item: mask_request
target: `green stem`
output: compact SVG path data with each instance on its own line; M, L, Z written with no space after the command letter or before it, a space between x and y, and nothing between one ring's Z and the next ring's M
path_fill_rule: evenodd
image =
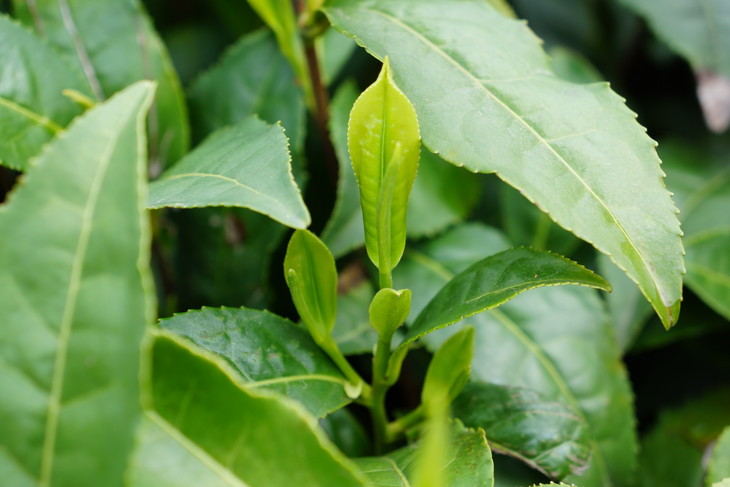
M389 441L393 441L410 429L422 422L425 416L425 409L421 403L416 409L388 424L386 428L386 436Z
M387 426L388 422L385 407L385 398L390 385L386 375L391 352L390 349L392 337L392 333L386 335L381 335L376 346L373 362L373 374L372 397L370 408L374 432L375 450L377 454L383 453L385 447L388 442L387 433Z
M371 388L351 365L334 341L330 340L319 345L328 355L338 367L348 380L353 387L362 388L359 397L365 404L371 403L372 393Z
M392 273L390 270L386 270L384 267L379 270L379 281L380 289L389 288L393 288L393 284Z

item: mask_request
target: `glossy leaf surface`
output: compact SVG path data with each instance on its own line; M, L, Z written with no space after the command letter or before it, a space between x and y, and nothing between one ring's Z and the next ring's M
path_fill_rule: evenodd
M457 424L454 428L452 440L444 470L445 478L449 487L491 487L493 482L493 470L491 453L483 432L474 430L465 429ZM382 457L359 458L355 460L359 468L368 476L374 487L411 487L413 479L415 460L419 451L419 442L402 448Z
M605 84L575 85L554 76L536 37L521 23L500 15L484 1L409 0L398 2L382 0L335 0L325 10L333 24L381 59L389 55L397 83L417 108L424 144L449 162L480 172L495 172L563 226L607 254L637 282L667 328L677 320L681 295L682 249L676 211L664 184L653 143L624 104Z
M156 331L151 348L151 369L148 376L150 391L144 405L155 412L151 417L164 429L170 431L180 445L200 457L231 485L237 486L243 484L253 487L276 485L320 486L325 485L364 486L362 477L344 455L330 443L322 432L316 429L314 419L295 403L258 391L250 391L234 372L220 359L168 332ZM210 428L217 423L220 427Z
M153 85L143 81L89 111L43 150L7 203L0 210L0 234L13 237L0 239L0 312L0 388L0 468L4 484L16 487L102 485L121 487L126 458L132 447L133 431L139 417L139 350L144 330L153 319L154 299L148 267L150 240L147 219L141 206L146 190L144 119L153 97Z
M61 93L66 89L73 89L88 94L89 89L82 75L75 66L65 62L51 47L25 28L4 15L0 15L0 81L0 125L0 164L19 170L25 170L28 166L29 159L40 151L41 146L62 130L83 109ZM49 71L54 76L46 76Z
M416 318L407 333L404 343L408 343L426 334L488 309L494 308L525 291L539 287L572 284L592 287L610 291L610 286L604 279L578 264L558 255L527 248L517 248L508 250L489 257L478 262L456 276L446 284Z
M470 428L482 428L486 433L492 451L513 456L553 478L563 478L572 472L578 471L587 463L590 452L585 422L574 413L571 408L559 402L549 401L533 390L480 382L469 383L452 404L452 414Z
M296 84L291 67L278 49L274 38L266 31L257 31L243 37L226 51L219 62L196 79L188 90L193 130L196 139L201 139L214 131L229 125L234 125L254 114L270 124L280 121L285 129L295 154L300 150L303 139L305 109L300 90ZM261 69L249 69L254 65Z
M178 314L159 323L161 327L191 340L200 347L221 357L233 365L248 389L263 389L279 393L298 401L315 416L323 416L349 403L343 389L346 381L339 370L312 340L307 331L289 321L269 312L242 308L205 308L201 310Z
M418 122L414 108L406 97L395 84L387 59L378 78L356 101L351 111L348 126L348 149L358 183L365 231L365 239L368 256L381 271L390 272L400 260L405 247L407 202L416 174L420 153L420 140Z
M170 61L167 51L139 2L135 0L38 0L31 2L23 0L13 0L14 12L23 23L33 27L38 35L45 38L68 59L75 63L84 74L94 96L100 101L139 79L149 79L157 82L156 99L150 110L149 129L150 160L155 166L158 160L162 167L181 158L188 150L189 130L187 124L187 113L179 81Z
M634 430L630 390L611 326L605 319L605 310L595 291L577 286L560 286L531 290L504 304L500 308L475 315L463 322L424 336L425 345L433 351L449 336L465 325L473 325L476 331L472 379L533 389L540 393L549 401L560 401L587 423L592 457L587 469L578 477L572 475L565 480L588 487L593 486L622 485L632 478L636 465L636 434ZM408 286L419 299L412 302L412 315L418 313L439 290L459 272L488 254L499 250L506 244L495 230L473 225L467 225L451 231L417 250L410 251L394 274L395 286ZM451 242L463 240L466 231L483 237L455 251Z
M284 263L284 275L295 305L303 322L316 342L320 344L329 338L335 323L337 303L337 273L334 259L325 245L312 233L306 230L298 230L292 236L288 245Z
M719 482L723 479L730 477L730 426L728 426L719 437L713 449L711 460L708 466L707 479L707 484L715 482Z
M292 175L286 137L280 125L271 126L252 116L233 127L221 129L210 136L197 148L167 171L151 185L148 206L152 208L171 207L236 206L245 207L267 215L282 223L295 228L306 228L310 222L310 216Z

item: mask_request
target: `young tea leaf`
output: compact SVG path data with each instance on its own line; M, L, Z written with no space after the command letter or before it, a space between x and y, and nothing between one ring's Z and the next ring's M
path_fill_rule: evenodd
M297 230L293 235L288 245L284 263L284 275L295 305L300 316L315 342L320 345L329 340L335 323L337 303L337 273L334 259L328 248L312 233L307 230Z
M381 336L392 336L396 329L403 324L410 311L411 299L411 291L408 289L398 291L388 288L383 288L374 297L369 308L369 317L372 325Z
M408 197L416 176L420 150L420 140L417 116L412 104L394 83L387 58L375 83L362 93L355 103L351 111L348 129L348 147L354 171L358 182L365 230L365 239L368 255L381 272L389 272L396 266L404 251L406 235L406 214Z
M708 466L707 475L707 483L714 482L718 482L727 477L730 477L730 425L722 433L715 444L710 462Z

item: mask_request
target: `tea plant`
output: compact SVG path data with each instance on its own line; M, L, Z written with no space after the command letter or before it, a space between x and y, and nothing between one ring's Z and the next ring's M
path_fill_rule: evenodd
M8 486L489 486L561 483L583 486L725 485L730 481L727 361L718 351L726 344L729 303L727 136L709 136L697 120L660 116L661 153L626 104L580 54L554 44L574 28L573 47L591 55L612 75L611 60L627 58L620 32L645 32L637 17L614 2L545 2L488 0L249 0L249 5L221 0L201 5L192 41L168 35L176 69L142 4L130 0L14 0L0 5L0 94L0 186L5 196L0 215L0 477ZM695 70L707 126L722 133L730 120L729 85L730 6L708 0L709 16L688 0L674 0L660 12L651 2L627 1ZM240 38L215 63L196 78L195 48L230 35ZM697 342L709 347L713 374L685 360ZM600 19L616 30L586 28L559 15ZM516 12L535 19L535 28L550 41L550 57ZM175 17L172 8L151 0L147 5L163 25ZM685 265L689 296L677 329ZM705 144L684 142L673 127L684 127ZM701 379L684 380L675 355L687 371L702 370ZM672 385L666 394L653 392L644 379ZM222 23L202 36L206 15ZM622 355L633 369L630 384Z

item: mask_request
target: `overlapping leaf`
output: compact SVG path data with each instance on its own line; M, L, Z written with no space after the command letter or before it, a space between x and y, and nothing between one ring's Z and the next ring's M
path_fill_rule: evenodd
M77 67L66 62L45 42L4 15L0 15L0 80L0 163L18 170L26 169L30 158L38 153L42 145L63 129L73 117L81 113L81 107L62 94L63 90L71 89L88 94L89 88Z
M681 295L682 253L676 210L664 186L654 145L620 99L605 84L575 85L554 76L538 41L522 23L503 17L485 2L430 0L334 0L325 10L333 24L381 59L389 55L396 80L417 109L424 144L446 160L478 172L495 172L551 216L555 221L607 254L636 282L668 328L677 320Z
M331 485L359 487L365 485L365 480L352 463L328 441L322 432L316 429L314 419L295 403L258 391L250 391L237 374L220 359L169 332L155 331L150 349L151 361L146 381L150 388L143 404L147 410L146 417L169 436L161 441L170 444L172 458L182 456L181 448L188 451L207 467L209 472L220 478L225 485L259 487L274 485L293 485L317 487ZM138 464L131 469L130 477L164 478L168 484L179 475L174 464L163 470L137 453Z
M187 113L180 84L164 46L138 0L38 0L31 2L23 0L13 0L14 12L23 23L34 28L37 34L44 38L84 73L92 92L97 99L102 100L137 80L148 79L157 81L156 101L150 111L149 126L149 144L151 161L156 167L158 160L162 167L182 157L188 150L189 130L187 124Z
M309 214L291 172L287 140L280 125L271 126L252 116L230 128L221 129L213 134L192 152L167 171L150 186L149 208L173 207L236 206L245 207L267 215L280 222L295 228L306 228L310 222Z
M133 430L139 418L139 347L145 328L153 319L154 299L147 262L149 258L149 231L141 203L145 198L144 120L154 92L150 82L140 82L85 114L45 149L0 212L0 325L0 424L0 468L3 483L14 487L103 485L121 487L126 458L132 446Z
M452 487L484 486L491 487L493 480L493 470L491 454L489 447L482 431L468 429L456 424L448 456L444 468L444 475L448 485ZM359 458L355 460L358 466L369 478L375 487L411 487L416 465L415 460L419 453L419 442L402 448L382 457Z
M447 283L419 314L408 330L403 345L433 331L460 321L465 318L500 305L525 291L539 287L572 284L592 287L610 291L610 286L604 279L576 263L558 255L527 248L517 248L504 251L481 260L457 275Z
M428 348L434 350L451 334L468 324L475 326L476 336L472 375L474 379L512 386L519 386L537 390L549 401L560 401L586 422L591 449L591 458L587 468L579 477L571 476L567 480L586 487L597 486L622 485L630 480L636 467L636 435L634 430L630 391L611 327L605 320L605 311L595 291L576 286L559 286L531 290L504 304L499 309L486 311L445 329L428 335L424 339ZM464 231L458 227L420 249L409 252L394 274L395 286L412 288L414 296L412 315L419 312L446 282L450 281L457 273L485 255L502 249L505 241L495 236L490 240L485 237L492 232L480 229L484 237L457 250L450 246ZM474 232L480 227L468 226Z
M191 340L199 346L225 359L234 366L248 389L259 388L280 393L298 401L315 416L322 416L349 403L343 389L346 381L339 370L315 344L305 330L278 316L268 312L242 308L205 308L176 315L159 323L161 327Z
M536 391L479 382L472 382L453 403L453 415L472 428L480 428L485 431L492 451L509 454L518 458L553 478L563 478L572 472L579 471L586 463L590 454L586 433L586 424L567 406L558 402L547 401Z
M707 484L709 485L714 482L718 482L726 478L730 477L730 425L722 433L718 439L713 449L711 460L708 466L707 479Z

